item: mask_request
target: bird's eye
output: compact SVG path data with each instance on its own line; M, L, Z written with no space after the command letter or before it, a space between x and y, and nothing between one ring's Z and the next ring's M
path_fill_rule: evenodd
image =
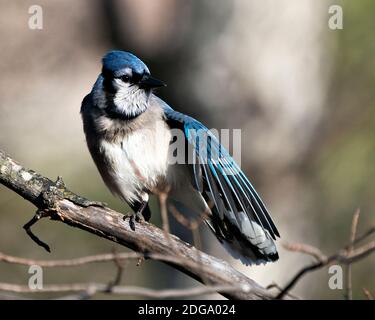
M129 82L130 80L130 76L128 75L123 75L122 77L121 75L121 80L124 82Z

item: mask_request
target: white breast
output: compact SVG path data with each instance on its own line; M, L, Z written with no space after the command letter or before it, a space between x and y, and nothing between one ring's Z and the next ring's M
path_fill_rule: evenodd
M118 143L113 143L103 140L100 147L100 151L106 163L107 173L103 177L107 185L111 191L128 202L140 201L145 189L152 191L158 184L166 176L168 168L168 154L169 144L171 137L170 131L164 121L160 120L154 122L152 125L145 128L135 130L128 134Z

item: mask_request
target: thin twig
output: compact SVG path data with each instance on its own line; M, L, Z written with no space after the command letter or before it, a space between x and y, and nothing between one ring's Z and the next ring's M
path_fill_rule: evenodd
M189 262L183 257L177 257L174 255L152 254L153 253L143 255L139 253L131 252L124 253L120 253L112 254L114 253L103 254L88 256L77 258L61 260L40 260L21 258L4 254L0 252L0 262L4 262L23 265L29 266L34 265L38 265L42 267L48 268L61 267L73 267L80 266L93 263L97 263L115 261L115 260L120 261L133 259L137 259L145 257L149 259L182 264Z
M113 251L114 257L113 261L116 267L116 274L114 280L113 280L109 283L107 288L108 292L111 292L113 288L113 287L118 286L121 282L122 277L123 273L123 269L124 269L120 259L119 260L118 255L115 248L113 248Z
M374 233L375 233L375 226L372 226L365 232L361 235L356 237L355 241L346 246L345 249L349 248L351 245L355 245L366 239L366 238L370 236Z
M193 219L189 219L184 216L173 204L170 203L169 210L177 221L191 231L193 239L193 243L196 249L197 259L201 265L203 265L200 253L202 249L202 245L200 233L199 228L200 226L209 215L209 211L206 210L198 216L198 218ZM209 281L204 276L201 281L205 284L209 284Z
M168 192L160 191L159 190L158 196L160 209L162 222L162 228L164 232L166 239L169 243L173 243L172 242L169 235L170 234L170 230L169 219L167 209L167 205L166 203L168 194L166 193Z
M365 295L368 300L374 300L373 296L372 295L368 289L364 288L362 288L363 291Z
M39 221L43 216L43 215L42 211L38 210L37 211L30 221L27 222L23 227L26 232L33 241L40 246L44 248L47 252L51 252L49 245L44 242L41 240L32 232L31 227Z
M182 215L172 203L169 207L170 211L173 215L176 220L181 224L186 227L186 228L191 230L199 228L199 227L204 221L206 219L209 217L209 211L207 210L205 211L196 218L194 219L190 219L186 218L183 214Z
M354 244L356 237L357 230L360 212L360 211L359 207L354 214L353 217L351 226L350 241L351 245L348 249L348 254L351 254L354 249ZM347 300L351 300L353 299L352 290L352 268L351 263L348 263L348 264L346 268L346 293L345 295Z
M313 257L319 262L324 262L328 259L327 258L319 249L313 246L305 244L299 243L290 244L288 243L283 243L282 245L286 250L291 251L303 253L309 255Z
M318 262L306 267L305 267L298 272L290 281L287 286L283 289L281 291L275 298L276 299L282 299L295 285L302 277L303 276L308 273L321 268L326 265L322 262Z
M41 289L32 289L27 286L18 285L6 283L0 283L0 291L4 291L18 293L43 293L47 292L52 293L75 292L90 292L91 296L97 292L124 295L129 295L150 298L176 298L200 296L203 295L218 292L235 292L241 291L246 292L250 289L236 285L228 286L209 286L180 289L176 289L156 290L142 287L132 286L116 286L112 287L109 293L107 284L95 283L56 284L46 285Z
M278 299L282 299L294 286L304 275L308 273L334 263L340 263L345 265L349 265L362 259L369 255L375 251L375 241L372 241L366 244L365 244L358 248L352 250L348 250L347 247L332 255L328 257L321 253L319 249L309 245L304 244L300 244L285 245L284 247L288 250L299 252L310 255L317 259L318 261L301 269L288 283L285 287L275 298ZM369 232L364 233L369 235Z
M266 287L269 291L270 290L274 288L278 290L279 292L283 290L277 283L274 282L272 283ZM284 295L287 296L295 300L301 300L301 298L288 292Z

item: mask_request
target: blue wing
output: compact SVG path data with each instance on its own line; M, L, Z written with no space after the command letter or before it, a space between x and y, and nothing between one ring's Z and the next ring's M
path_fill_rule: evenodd
M160 99L160 104L164 110L165 115L168 121L174 121L173 127L180 127L184 132L186 139L193 148L196 155L197 163L192 165L195 179L196 188L206 195L206 200L212 202L218 217L213 218L217 220L223 220L225 216L232 215L229 220L237 225L238 230L241 230L241 214L245 212L250 221L255 221L274 238L280 235L265 205L246 176L228 152L220 143L217 139L203 124L191 117L175 111ZM227 231L223 224L214 224L216 233L224 234ZM200 183L201 176L203 179L203 189Z

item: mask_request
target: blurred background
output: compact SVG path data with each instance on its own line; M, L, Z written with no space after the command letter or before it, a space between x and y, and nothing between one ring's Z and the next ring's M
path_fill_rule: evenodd
M211 235L204 235L203 250L228 261L240 270L265 286L273 282L283 285L303 266L311 261L310 257L285 251L280 242L302 242L314 245L329 255L349 241L351 219L355 209L362 208L358 232L366 230L375 220L375 38L375 2L370 0L355 1L203 0L199 1L165 0L113 0L21 1L0 0L0 148L23 164L54 180L60 174L71 190L94 200L105 201L113 208L125 213L130 209L111 195L102 182L86 147L79 111L82 99L90 90L101 68L100 59L107 50L116 49L130 51L143 59L156 77L165 81L169 86L159 91L159 95L176 109L198 118L210 128L242 128L242 167L254 184L269 208L282 236L279 242L280 259L277 263L256 267L245 267L225 253ZM21 226L35 213L35 208L14 193L0 185L0 252L30 258L53 259L71 258L126 249L82 231L46 219L34 227L35 234L51 245L52 251L49 255L28 238ZM122 284L164 288L196 285L195 281L158 262L148 261L139 267L133 262L127 263ZM105 282L113 278L115 270L114 264L97 264L77 268L44 270L44 283L66 283L92 281ZM327 268L304 277L293 293L311 299L342 299L344 290L329 290ZM354 298L363 299L362 286L375 294L374 255L353 266ZM26 284L29 276L26 267L0 264L0 281ZM342 5L345 22L342 30L331 30L328 26L330 4ZM29 29L29 7L36 4L43 8L43 30ZM157 202L152 200L153 223L161 225ZM174 232L188 238L187 231L175 225ZM41 294L33 297L52 297Z

